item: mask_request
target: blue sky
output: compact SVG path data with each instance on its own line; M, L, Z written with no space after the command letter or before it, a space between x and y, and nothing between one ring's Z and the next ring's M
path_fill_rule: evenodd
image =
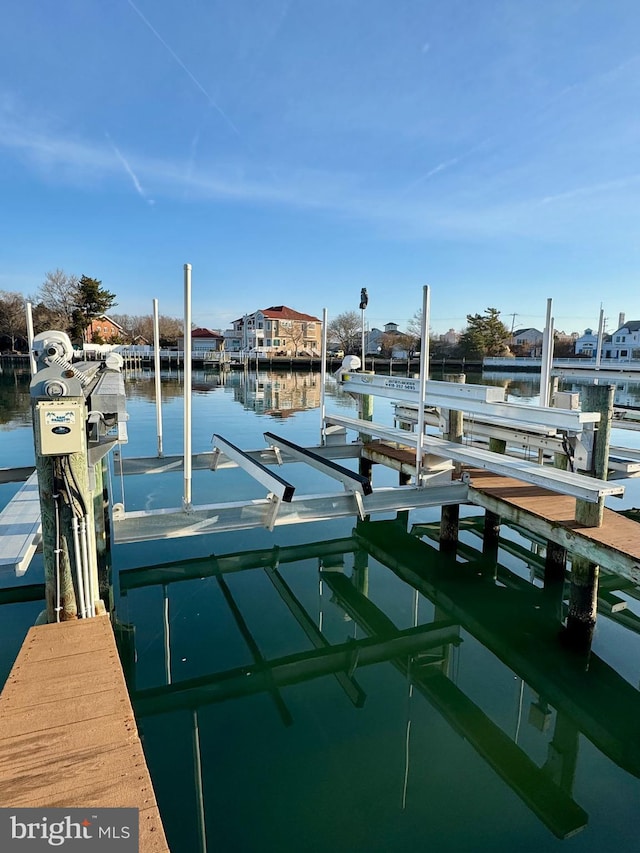
M357 309L361 286L369 289L368 325L405 324L421 304L422 284L430 284L433 329L463 328L466 315L496 306L508 325L543 327L547 297L553 297L556 328L571 331L597 326L601 302L612 332L620 312L640 320L640 8L636 0L227 0L63 0L35 3L12 0L4 5L0 42L0 288L34 294L49 269L98 277L118 298L117 313L148 314L155 296L163 314L182 316L182 264L193 264L193 316L196 324L221 329L245 312L281 303L311 314Z

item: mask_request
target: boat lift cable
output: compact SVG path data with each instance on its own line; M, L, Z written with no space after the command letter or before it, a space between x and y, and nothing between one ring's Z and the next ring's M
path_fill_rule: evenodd
M562 447L568 460L569 468L571 472L575 472L574 459L574 452L568 440L566 432L562 432Z

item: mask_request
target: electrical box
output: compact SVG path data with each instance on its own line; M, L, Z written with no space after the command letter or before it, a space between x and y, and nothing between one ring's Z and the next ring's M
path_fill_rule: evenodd
M569 392L564 392L556 391L553 395L553 400L552 405L557 408L572 410L578 410L580 407L580 397L579 393Z
M64 455L86 451L84 402L64 398L59 400L41 401L36 402L35 432L37 453L46 456L55 455Z

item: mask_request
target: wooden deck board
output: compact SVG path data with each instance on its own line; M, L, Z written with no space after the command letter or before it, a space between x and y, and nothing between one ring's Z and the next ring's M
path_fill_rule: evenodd
M575 521L576 498L559 495L541 488L483 470L471 470L470 474L473 487L532 514L577 532L583 537L602 544L613 550L626 554L636 560L640 560L640 524L617 513L605 508L602 527L587 527Z
M138 734L110 623L107 616L31 628L0 697L0 803L17 807L41 806L76 807L137 807L140 815L140 852L145 853L166 853L168 848L151 780Z

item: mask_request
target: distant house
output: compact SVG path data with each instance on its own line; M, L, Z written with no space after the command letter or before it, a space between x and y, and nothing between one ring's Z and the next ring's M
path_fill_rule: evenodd
M86 330L86 343L110 343L114 341L122 342L126 338L126 333L123 327L106 315L102 315L91 321Z
M615 331L603 345L602 358L608 360L623 361L640 360L640 320L632 321L625 321L622 314L620 327Z
M440 335L439 338L440 341L448 345L455 346L459 342L460 338L460 332L455 331L452 327L445 333Z
M593 333L592 328L587 328L582 335L577 338L575 344L575 354L579 356L595 358L597 349L598 339L598 335Z
M384 329L381 330L375 327L367 332L365 336L365 347L367 354L375 354L383 350L391 350L392 357L403 359L408 357L406 346L406 335L398 329L398 325L393 322L385 323ZM398 342L393 342L395 337Z
M218 352L224 348L224 338L221 333L204 328L197 328L191 331L191 348L192 352L197 353ZM180 351L184 351L184 336L178 338L177 346Z
M255 311L233 321L232 328L224 332L225 349L229 352L254 352L266 355L319 355L322 341L322 322L317 317L297 311L287 306L279 305Z
M509 344L510 348L517 354L527 357L540 357L542 353L543 333L535 328L524 328L513 331Z

